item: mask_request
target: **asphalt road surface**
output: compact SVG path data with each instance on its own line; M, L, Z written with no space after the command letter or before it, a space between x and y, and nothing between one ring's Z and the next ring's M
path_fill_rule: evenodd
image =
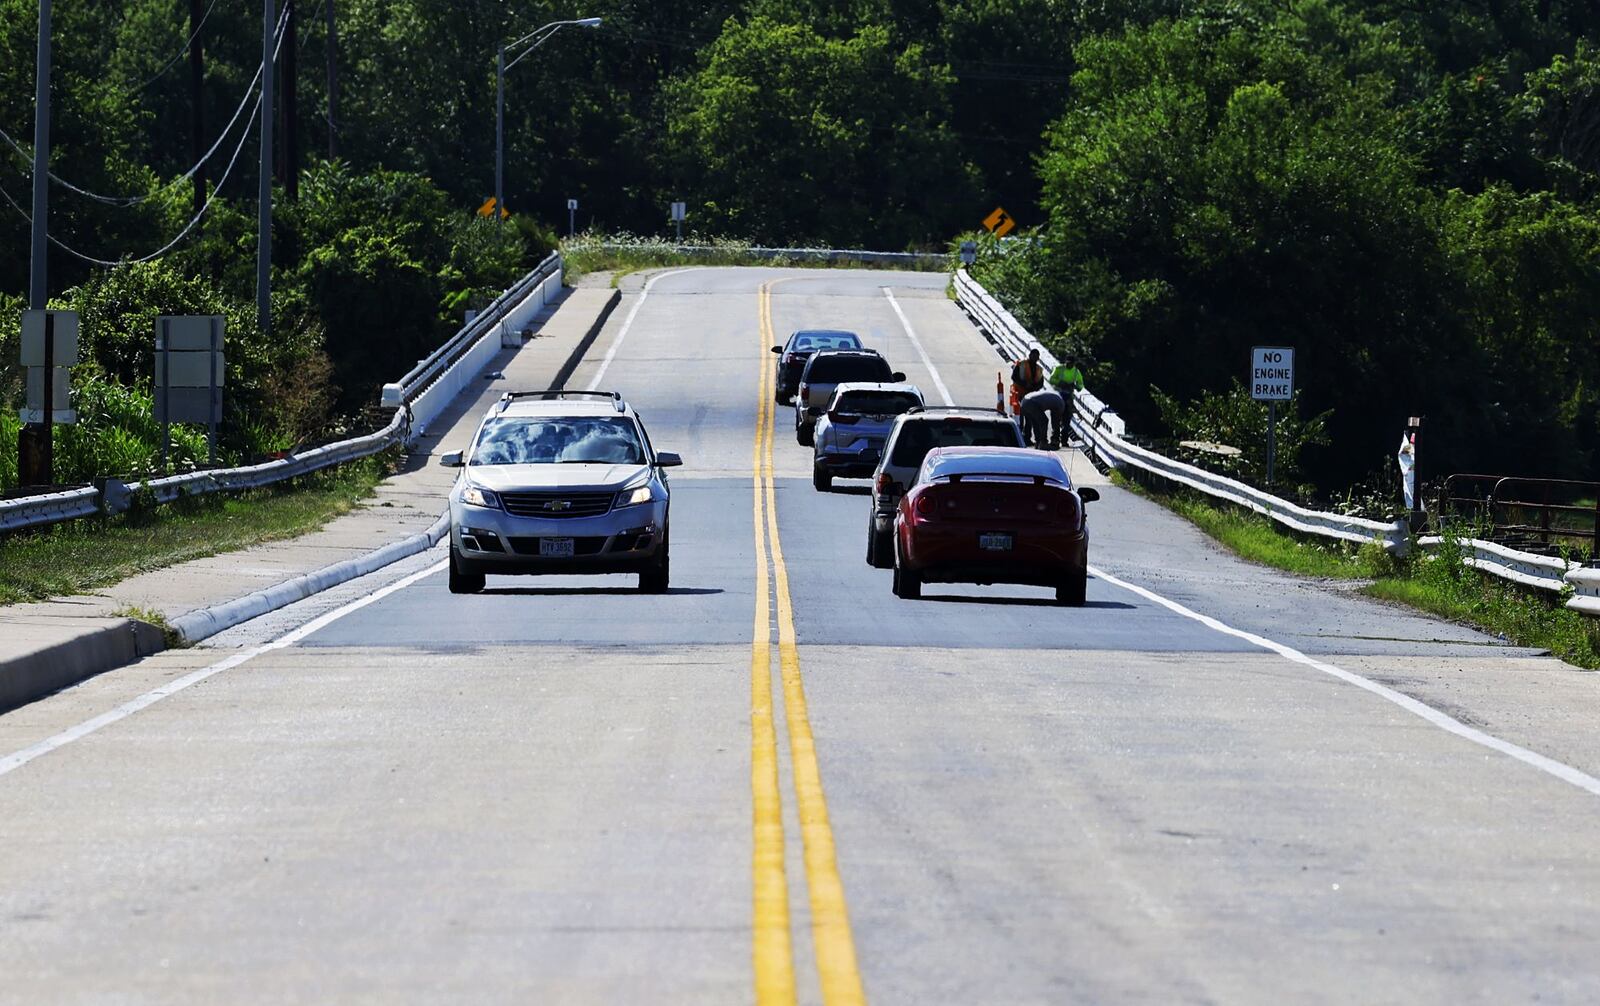
M570 384L621 390L644 416L657 447L685 455L673 478L673 591L653 598L633 591L633 578L492 578L482 596L450 596L437 551L218 637L205 647L161 655L0 718L0 1002L1000 1003L1591 1002L1600 1000L1600 763L1593 678L1478 634L1230 559L1155 505L1109 486L1093 507L1089 605L1057 608L1046 589L934 585L920 603L894 599L887 572L866 567L864 482L817 494L788 409L770 403L771 346L796 327L851 327L936 400L991 406L998 360L944 294L945 276L888 272L702 269L638 278ZM1078 457L1080 480L1103 481Z

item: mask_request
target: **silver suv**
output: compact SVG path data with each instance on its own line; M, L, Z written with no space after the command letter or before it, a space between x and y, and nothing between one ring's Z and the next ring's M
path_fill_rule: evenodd
M831 491L833 478L872 478L879 463L886 436L896 416L924 403L924 398L917 386L905 382L887 383L847 382L837 385L823 415L818 418L814 432L813 484L818 491Z
M450 493L450 547L449 588L452 593L476 593L485 587L485 574L638 573L641 591L665 594L669 584L669 490L665 469L683 464L679 455L654 451L640 418L617 393L556 390L505 393L484 417L467 451L442 454L440 464L463 469Z
M997 447L1025 447L1020 428L1013 418L990 409L958 407L933 407L910 410L896 418L886 437L882 457L874 473L872 485L872 503L868 519L866 559L875 568L891 568L894 561L894 519L899 500L913 483L929 451L938 447L980 446Z

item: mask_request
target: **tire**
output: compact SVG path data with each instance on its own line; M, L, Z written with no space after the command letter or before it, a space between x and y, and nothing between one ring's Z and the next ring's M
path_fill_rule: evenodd
M922 582L920 574L904 567L897 553L893 568L893 591L896 597L907 600L917 600L921 598L921 592Z
M809 447L814 446L814 427L801 423L797 423L796 432L796 437L799 445Z
M814 464L813 473L813 484L815 489L820 492L832 492L832 476L823 467Z
M1056 599L1058 603L1069 606L1080 607L1086 605L1087 577L1086 571L1076 571L1068 574L1066 578L1056 586Z
M869 516L867 550L867 563L875 569L888 569L893 567L893 529L886 533L879 533L876 529L874 519Z
M448 570L448 587L451 594L475 594L483 590L487 579L483 573L468 573L458 570L459 559L456 549L452 546L450 550L450 558Z
M639 574L639 591L649 594L664 594L668 592L670 584L670 538L664 538L657 560L653 565Z

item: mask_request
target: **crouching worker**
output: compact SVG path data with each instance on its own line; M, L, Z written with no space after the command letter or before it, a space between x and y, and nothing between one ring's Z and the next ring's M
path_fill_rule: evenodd
M1040 450L1057 450L1065 438L1065 401L1062 395L1053 389L1045 387L1022 396L1020 408L1024 440Z

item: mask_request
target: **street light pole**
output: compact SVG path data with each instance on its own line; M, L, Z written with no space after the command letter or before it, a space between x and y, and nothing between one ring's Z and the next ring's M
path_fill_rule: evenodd
M496 66L497 93L496 108L495 202L494 209L498 231L505 216L503 184L503 131L504 74L563 27L571 25L593 28L600 26L602 19L595 17L551 22L507 45L502 44L497 51ZM506 53L508 48L512 49L531 42L507 64Z

